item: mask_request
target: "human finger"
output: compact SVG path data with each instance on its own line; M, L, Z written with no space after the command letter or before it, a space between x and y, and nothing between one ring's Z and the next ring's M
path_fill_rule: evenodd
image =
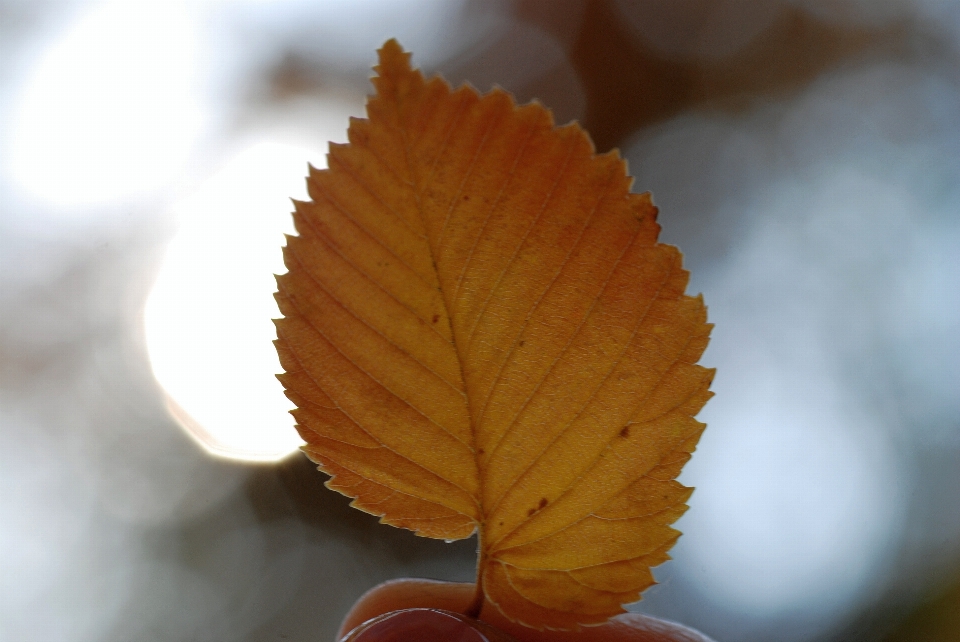
M706 636L682 625L635 613L620 614L600 626L585 627L579 631L537 631L509 621L488 601L481 612L480 620L508 634L520 642L712 642ZM385 613L406 609L438 609L462 614L472 601L475 589L474 584L441 582L422 579L402 579L386 582L372 589L359 599L342 624L338 639L359 625Z

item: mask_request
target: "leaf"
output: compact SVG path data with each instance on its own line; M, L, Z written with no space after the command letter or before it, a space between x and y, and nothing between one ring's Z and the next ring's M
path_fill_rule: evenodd
M710 334L702 299L683 295L688 279L677 248L657 243L659 228L649 196L628 193L631 182L617 153L595 155L589 137L575 124L555 128L550 113L537 103L519 107L499 88L481 97L466 85L454 91L440 77L425 80L394 40L383 46L366 119L351 119L348 145L330 145L327 170L311 170L307 185L312 202L296 202L296 231L284 250L288 273L278 278L277 346L285 373L281 376L309 457L331 476L327 486L355 499L352 505L424 536L453 540L479 533L478 612L484 596L508 618L535 628L573 629L607 620L654 581L649 567L662 563L679 533L669 526L684 512L691 490L674 481L705 427L692 418L708 399L713 372L696 365Z

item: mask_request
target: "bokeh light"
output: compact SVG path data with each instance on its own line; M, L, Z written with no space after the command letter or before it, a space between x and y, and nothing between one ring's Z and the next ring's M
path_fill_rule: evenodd
M78 15L42 48L16 96L3 161L12 180L30 197L65 214L113 205L155 192L183 171L208 119L203 91L204 61L198 10L189 2L108 2L93 3L76 10Z
M274 375L282 371L272 341L277 337L271 320L280 314L272 295L276 288L273 275L285 272L281 252L284 234L293 234L290 198L306 199L305 176L308 165L325 166L323 151L268 140L251 143L232 157L192 195L174 206L179 228L169 246L144 311L146 342L154 374L166 393L171 414L209 451L227 457L267 461L283 458L302 444L288 411L291 407ZM318 109L318 120L332 124L339 119L345 132L348 110L343 107L325 113Z

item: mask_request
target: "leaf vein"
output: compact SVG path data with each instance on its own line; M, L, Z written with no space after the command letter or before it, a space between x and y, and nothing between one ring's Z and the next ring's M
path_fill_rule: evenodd
M477 164L477 162L490 134L493 130L495 125L500 121L493 115L489 117L489 122L465 172L456 193L450 204L439 233L436 244L439 252L443 251L443 242L449 221L453 213L460 203L460 197L466 184L473 174Z
M402 353L415 361L427 371L449 386L461 396L465 394L462 390L442 376L415 356L400 346L347 306L329 290L317 276L307 268L300 257L300 253L292 248L291 253L306 273L310 280L337 304L353 317L378 334L385 341ZM415 312L405 305L389 292L381 286L380 290L399 304L415 318L423 322L424 326L430 329L448 344L452 345L450 341L433 328L433 324L429 323ZM348 265L355 268L359 273L372 283L380 285L365 273L354 265L335 248L324 241L327 246L332 250Z
M331 392L327 389L307 370L303 366L302 361L297 353L291 349L290 352L292 356L311 380L336 406L335 410L341 413L358 428L373 440L377 442L382 448L407 461L413 465L423 470L427 473L433 475L459 489L468 495L472 497L472 493L463 488L451 481L437 475L425 467L409 457L396 451L370 432L348 412L338 403ZM343 466L339 461L337 465L343 467L361 478L374 483L379 483L368 479L357 471L353 470L346 466ZM317 433L311 429L320 439L328 439L332 441L339 441L337 440ZM282 341L289 346L290 342L285 337L281 337ZM278 336L282 334L278 328ZM452 508L448 507L452 510L459 512ZM432 501L430 500L424 499L424 501ZM348 442L339 442L343 444ZM351 446L360 447L351 444Z
M394 216L412 234L421 239L426 239L425 234L411 228L409 222L393 208L385 202L378 192L375 191L348 162L331 155L331 159L349 176L363 189L383 206L385 210ZM396 181L402 184L407 184L408 182L398 175L385 159L381 156L372 148L358 145L358 148L368 151L388 172ZM312 181L315 186L319 181Z
M365 319L361 317L330 291L304 264L297 251L293 249L292 254L311 280L320 289L340 307L358 321L382 338L392 347L402 354L408 357L429 373L445 384L461 396L466 394L453 383L449 381L408 351L397 344ZM425 323L430 328L430 324Z
M556 366L560 363L582 331L599 302L602 296L620 265L624 257L640 236L639 231L624 248L613 264L610 271L596 296L583 316L576 330L571 335L563 349L553 361L515 414L506 429L494 445L490 456L490 460L495 456L504 440L513 432L521 415L538 392L543 384L552 373ZM513 484L504 491L504 496L512 489Z
M466 447L471 453L475 451L471 445L467 444L445 427L437 422L415 406L409 401L399 395L345 354L342 349L327 336L310 318L305 315L296 302L287 297L285 289L282 285L280 287L284 295L310 327L344 358L361 372L387 392L432 424ZM325 391L328 396L333 397L329 392Z
M580 484L584 478L588 477L596 464L604 454L609 451L612 443L619 438L615 436L610 439L605 447L590 463L578 477L565 488L554 502L559 501ZM593 513L589 513L582 518L571 523L558 530L524 544L532 543L562 532L589 517L593 517L607 521L617 521L617 519L599 517ZM681 406L698 393L700 389L696 389L676 404L662 413L642 423L648 423L663 416ZM652 389L636 404L636 408L641 407L659 388L659 384ZM628 490L630 483L619 492L606 500L598 509L602 508ZM645 473L630 482L631 484L642 478L653 479ZM677 449L671 449L661 458L660 462L671 454L675 453ZM518 529L519 525L501 538L500 542ZM668 367L667 371L680 360L674 359ZM637 422L629 421L627 425L637 425ZM659 462L649 469L651 470L658 466ZM508 547L500 550L507 550L515 547ZM665 511L659 511L650 515L658 514ZM622 519L635 519L640 516L635 517ZM692 334L687 343L692 339ZM535 518L536 514L530 518Z
M479 415L477 423L481 425L487 408L506 367L517 348L519 340L533 315L539 308L544 299L557 283L561 275L569 264L570 258L580 246L586 231L590 226L599 207L605 198L610 184L616 175L616 171L611 171L608 181L599 196L585 221L575 242L568 251L553 277L530 308L518 332L514 338L511 346L508 352L501 362L496 376L487 393L483 406Z
M381 239L365 226L357 219L332 196L327 188L314 181L314 184L328 202L343 216L352 223L368 237L392 256L412 273L425 285L431 289L436 289L436 285L431 283L421 274L401 257ZM311 228L315 233L319 234L312 222L308 220ZM421 236L417 235L417 239L424 240ZM309 217L303 217L305 220Z
M425 183L431 181L441 158L448 146L450 138L457 127L461 118L467 109L469 102L465 93L461 98L454 116L451 120L450 124L438 151L431 165L430 172L425 178ZM397 128L403 141L409 164L409 145L404 130ZM450 95L456 96L456 92Z
M566 434L580 417L602 388L621 362L624 354L632 343L638 329L645 319L646 313L654 303L668 281L672 273L668 270L646 309L640 316L635 324L629 340L625 342L617 358L611 364L606 374L599 384L585 401L578 412L574 416L534 459L512 482L497 502L496 507L514 486L534 468L544 455L560 438ZM504 534L498 542L511 534L518 528L518 526ZM589 469L596 460L584 469Z
M473 339L481 319L485 314L493 297L503 278L515 261L531 231L539 221L546 210L548 204L552 199L571 159L578 140L578 136L571 136L569 148L555 180L547 194L536 216L531 222L494 284L490 289L484 302L474 321L467 338L467 346L472 346Z
M530 126L528 134L523 141L507 175L502 183L496 196L476 236L459 274L452 294L452 298L455 308L454 312L459 309L460 292L462 284L480 241L484 234L491 219L505 192L506 188L514 177L520 160L533 137L537 128L535 123Z
M425 502L444 507L456 513L464 516L473 521L473 518L459 510L430 498L423 497L412 493L401 491L378 481L370 479L350 466L340 461L334 461L335 465L367 481L389 489L392 492L403 494ZM453 482L433 472L407 457L395 452L384 444L383 448L393 453L417 467L423 470L425 474L430 475L464 492L469 498L472 494ZM328 439L332 441L337 441L324 436L320 436L321 439ZM336 476L333 474L329 473L332 477ZM356 484L350 486L352 489Z

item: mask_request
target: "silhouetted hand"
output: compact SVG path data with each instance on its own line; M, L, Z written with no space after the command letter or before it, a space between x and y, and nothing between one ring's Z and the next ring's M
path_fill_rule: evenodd
M622 614L599 626L585 627L580 632L538 631L507 621L493 605L486 604L478 621L463 616L474 595L474 584L440 582L420 579L402 579L387 582L372 589L362 596L344 620L338 635L339 640L350 632L349 642L397 642L408 640L423 642L598 642L712 642L706 636L681 625L634 613Z

